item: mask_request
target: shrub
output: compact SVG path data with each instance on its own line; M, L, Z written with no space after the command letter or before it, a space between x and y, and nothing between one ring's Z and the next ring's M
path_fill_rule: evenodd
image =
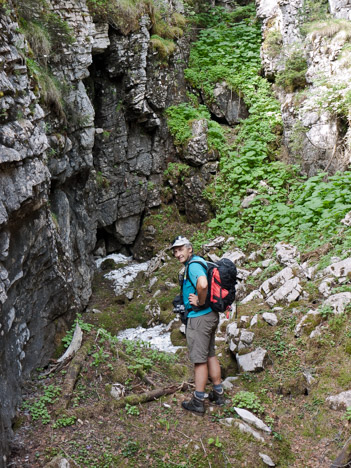
M161 37L157 35L152 35L151 38L150 42L153 48L157 51L160 58L164 60L166 59L174 52L175 48L175 44L172 40L164 39Z
M276 84L284 88L288 92L292 92L300 88L303 88L307 85L306 80L307 62L301 50L296 49L292 53L288 58L285 63L285 69L277 74L276 80Z

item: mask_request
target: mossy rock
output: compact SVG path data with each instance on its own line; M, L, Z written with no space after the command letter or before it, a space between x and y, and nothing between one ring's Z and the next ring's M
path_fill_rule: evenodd
M298 374L300 375L293 376L287 379L283 382L279 384L278 391L281 394L285 396L292 395L290 396L307 395L308 391L306 380L302 374Z
M174 329L171 332L170 338L173 345L174 346L186 346L186 338L183 333L182 334L180 330L178 327Z
M228 376L233 376L237 374L238 372L238 368L236 360L233 357L231 353L226 344L223 344L217 348L217 350L216 354L221 368L221 372L222 378L226 378Z
M173 311L168 309L169 310L161 310L159 319L160 323L166 324L166 325L172 320L175 318Z
M306 319L303 325L302 330L303 334L309 335L318 325L320 325L323 320L322 316L320 315L314 315L310 314Z
M191 372L188 366L184 364L176 363L177 364L173 364L169 365L166 369L164 369L165 374L173 380L177 382L179 382L188 381L191 375Z
M128 380L129 376L129 371L125 363L120 359L117 363L112 372L112 375L113 383L118 383L116 382L123 384Z
M100 268L102 271L113 270L118 268L118 267L113 259L110 258L105 260L101 263ZM123 266L125 266L124 264Z

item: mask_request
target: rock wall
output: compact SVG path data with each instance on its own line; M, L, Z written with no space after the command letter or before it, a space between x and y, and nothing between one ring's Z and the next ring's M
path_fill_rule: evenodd
M186 64L188 50L187 39L180 39L173 57L163 64L150 44L150 20L148 16L141 17L140 30L125 36L103 23L95 24L84 0L51 0L51 9L70 26L74 41L65 43L48 58L51 73L63 86L64 107L59 111L42 100L43 90L26 60L31 53L25 39L18 31L17 9L4 7L0 16L0 313L0 466L4 466L12 432L11 423L20 400L20 385L34 368L45 365L76 313L85 309L91 294L94 250L110 251L132 246L138 233L145 210L160 205L161 176L167 161L177 157L162 112L169 103L186 99L182 70Z
M313 5L300 0L295 0L291 2L274 0L256 0L258 15L263 22L263 44L261 50L261 56L265 74L270 80L275 80L286 67L289 59L294 54L306 60L306 69L300 83L283 87L275 87L281 104L284 127L284 141L285 151L282 156L289 162L300 164L304 172L310 176L322 171L333 173L339 170L345 170L351 162L350 129L350 118L349 111L343 108L342 103L350 89L350 54L344 46L348 42L347 22L337 24L332 17L348 19L350 7L344 1L329 1L329 12L322 13L322 4L317 4L315 12L311 12ZM309 27L304 26L309 21Z

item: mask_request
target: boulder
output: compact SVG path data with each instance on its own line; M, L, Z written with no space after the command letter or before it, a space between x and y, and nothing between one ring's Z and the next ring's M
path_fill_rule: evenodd
M269 325L273 326L277 325L278 321L276 314L267 312L264 312L262 316L263 320L267 322Z
M276 253L277 258L280 263L286 266L296 266L298 261L300 257L300 255L296 247L282 242L279 242L279 243L275 245Z
M351 407L351 390L349 390L336 395L327 397L326 401L330 408L336 410L345 410L349 407Z
M237 249L233 251L228 251L223 254L222 258L226 258L230 260L234 263L239 265L243 263L245 261L246 257L244 253L241 250Z
M236 358L239 368L241 372L258 372L263 371L265 367L267 356L267 351L260 347L254 351L250 353L243 355L236 354Z
M281 286L278 290L268 297L267 296L266 301L271 307L278 302L290 303L297 300L302 292L302 288L300 284L300 280L298 277L294 277Z
M351 302L351 292L340 292L342 293L338 293L331 296L324 302L323 306L329 306L333 308L335 314L342 314L345 310L346 306Z
M345 259L332 264L323 270L323 274L326 275L332 275L335 277L340 278L347 277L350 273L351 275L351 257Z
M230 125L234 125L238 123L243 119L248 118L248 110L242 98L233 90L229 88L227 83L225 81L221 83L217 83L213 91L213 100L206 102L211 112L219 119ZM203 100L207 101L205 95Z
M317 310L312 310L312 309L308 311L308 312L300 321L296 326L294 331L295 337L300 337L303 332L304 329L308 329L310 332L310 329L314 329L318 326L321 321L321 316L319 311Z

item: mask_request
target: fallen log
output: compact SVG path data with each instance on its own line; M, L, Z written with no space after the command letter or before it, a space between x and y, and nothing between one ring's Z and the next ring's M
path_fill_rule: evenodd
M146 392L139 394L132 394L112 402L112 406L115 408L124 408L127 404L132 405L136 405L147 402L155 400L165 395L176 393L178 391L185 391L188 387L188 383L184 383L180 386L173 386L169 387L159 388Z
M62 386L62 392L61 397L55 406L58 410L64 408L62 409L67 409L71 400L73 391L77 380L83 365L91 349L93 344L93 340L87 340L83 345L78 351L70 363L66 373L64 382Z
M132 394L118 400L109 399L105 399L87 407L83 407L71 408L65 411L66 416L74 416L80 419L86 419L90 417L95 417L96 414L100 414L104 412L110 412L115 409L119 409L124 407L128 404L133 406L155 400L165 395L169 395L180 391L184 391L188 390L189 384L185 382L180 385L176 386L175 385L167 387L154 389L140 394Z

